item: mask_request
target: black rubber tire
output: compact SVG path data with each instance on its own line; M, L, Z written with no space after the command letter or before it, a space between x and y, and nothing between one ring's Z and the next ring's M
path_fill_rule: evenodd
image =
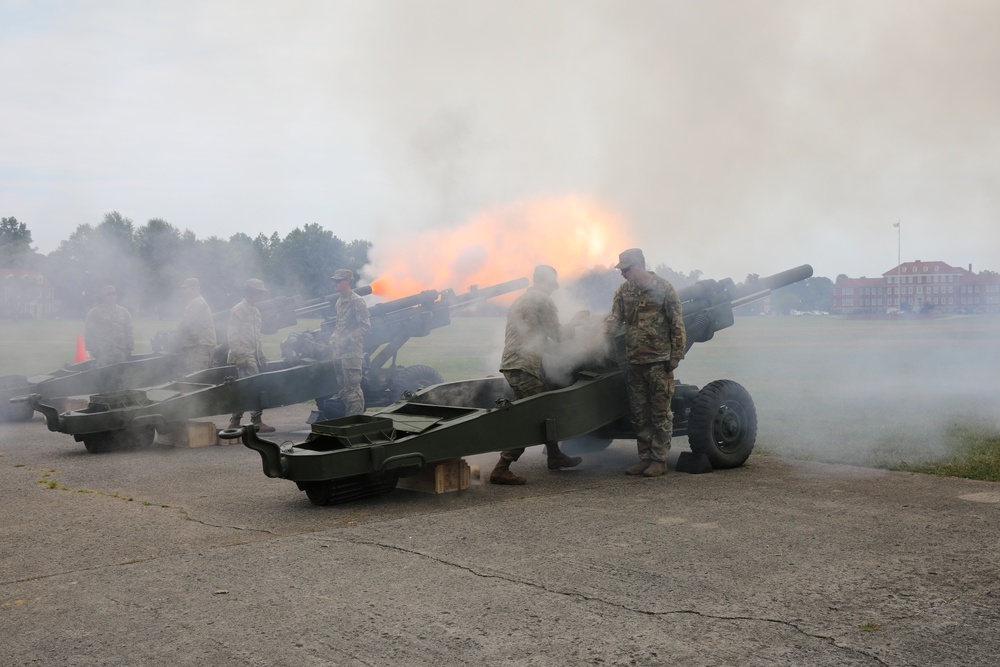
M425 365L414 365L405 368L397 374L391 383L390 388L391 400L396 401L407 391L415 392L426 387L442 383L444 378L433 368Z
M155 427L151 426L142 426L138 427L131 427L121 431L121 436L124 447L129 448L144 448L152 446L155 439L156 433Z
M115 432L101 432L84 435L82 440L85 447L88 452L94 454L104 453L114 451L119 448L118 439Z
M603 438L589 434L560 442L560 450L567 454L575 454L592 453L605 450L614 441L610 438Z
M155 437L155 426L140 426L114 431L109 431L90 434L83 437L83 443L89 453L104 453L134 448L142 448L151 446Z
M396 488L399 478L398 474L387 474L379 476L372 474L364 474L335 480L328 480L300 483L301 487L313 505L324 506L340 504L372 496L388 493Z
M742 466L749 457L755 444L757 431L757 416L754 404L747 390L736 382L729 380L716 380L701 389L693 403L688 420L688 442L693 452L706 454L714 469L724 469Z

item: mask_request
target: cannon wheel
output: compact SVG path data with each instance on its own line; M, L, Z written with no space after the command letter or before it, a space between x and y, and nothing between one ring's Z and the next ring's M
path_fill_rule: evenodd
M393 401L397 400L407 391L415 392L426 387L442 383L444 378L433 368L425 365L414 365L405 368L396 375L391 384L390 391Z
M305 491L311 503L318 506L326 506L344 503L363 498L384 494L392 491L398 484L399 474L387 473L382 475L365 474L333 480L328 480L300 483L300 488Z
M17 403L11 403L7 405L0 406L0 421L18 422L32 419L34 412L32 405L28 401Z
M716 380L703 387L693 402L688 421L688 442L693 452L706 454L714 468L719 469L739 467L748 459L755 444L757 429L757 415L752 399L744 387L732 380Z
M82 436L83 443L87 451L91 453L103 453L131 448L146 447L152 444L155 436L155 426L139 426L113 431L108 431L89 434Z

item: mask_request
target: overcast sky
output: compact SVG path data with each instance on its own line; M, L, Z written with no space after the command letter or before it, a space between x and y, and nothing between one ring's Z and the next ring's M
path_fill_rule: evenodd
M650 261L715 277L767 274L807 262L822 276L875 276L895 266L899 239L903 257L1000 271L1000 2L965 0L709 0L689 1L585 0L110 1L0 0L0 215L27 223L39 252L49 253L81 223L97 224L114 209L141 225L156 217L202 237L280 233L317 222L347 241L363 237L378 246L394 235L448 229L515 202L583 196L614 212Z

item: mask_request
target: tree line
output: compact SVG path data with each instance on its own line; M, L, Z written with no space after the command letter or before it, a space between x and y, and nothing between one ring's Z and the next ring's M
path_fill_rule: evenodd
M81 224L57 249L44 256L34 250L28 226L12 217L0 219L0 267L36 269L53 284L62 317L81 317L98 301L99 287L109 284L117 287L119 302L137 314L173 316L181 309L177 287L185 277L199 277L204 297L212 304L232 304L241 299L246 278L261 277L274 293L315 298L332 293L329 277L337 268L361 269L367 262L371 243L364 240L344 241L317 224L308 224L280 238L278 234L250 236L240 232L226 240L215 237L200 240L189 230L182 231L162 219L152 219L140 226L115 211L106 214L99 225Z
M195 276L201 281L203 296L216 307L229 306L241 299L246 278L262 278L275 295L300 295L306 300L331 294L330 275L338 268L349 268L357 272L367 264L372 242L360 239L344 241L318 224L306 224L281 238L278 234L250 236L241 232L225 240L214 236L199 240L191 230L181 230L157 217L140 226L113 210L98 225L82 224L53 251L45 255L35 252L30 228L13 217L0 218L0 268L35 269L52 283L62 318L81 318L97 301L101 285L116 285L119 302L137 315L175 317L182 307L177 287L184 278ZM772 311L785 314L793 310L829 310L832 294L832 281L815 277L776 291L772 298ZM595 267L564 286L595 313L607 311L613 292L622 280L620 273L611 267ZM685 274L660 264L653 269L679 289L697 282L703 274L698 270Z

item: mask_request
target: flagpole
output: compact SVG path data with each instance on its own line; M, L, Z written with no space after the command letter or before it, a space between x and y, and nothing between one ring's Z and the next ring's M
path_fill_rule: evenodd
M897 287L899 291L897 298L897 311L901 314L901 308L902 286L900 274L901 272L901 227L899 219L894 226L897 228Z

